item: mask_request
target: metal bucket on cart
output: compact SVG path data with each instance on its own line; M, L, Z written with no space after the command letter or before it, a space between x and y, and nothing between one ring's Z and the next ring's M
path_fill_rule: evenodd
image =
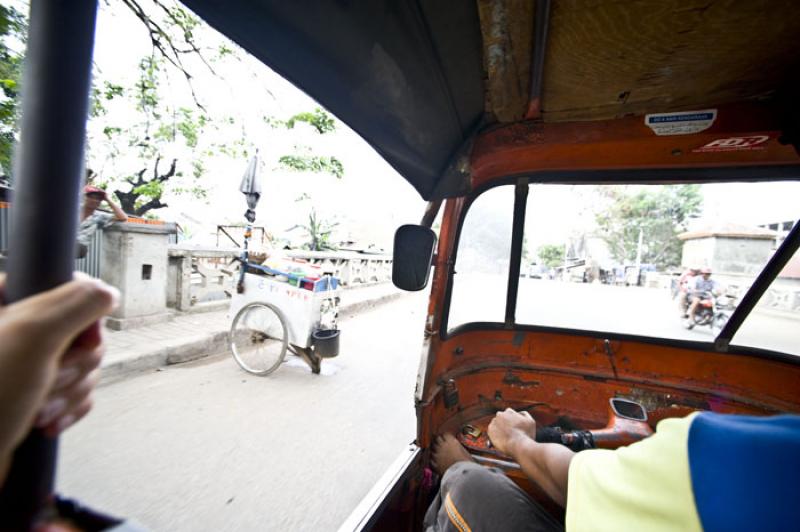
M339 344L340 330L336 329L324 330L326 329L317 329L312 334L312 344L316 355L322 358L332 358L338 356L339 352Z

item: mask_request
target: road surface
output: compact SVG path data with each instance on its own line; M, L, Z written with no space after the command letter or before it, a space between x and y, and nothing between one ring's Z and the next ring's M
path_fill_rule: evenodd
M335 530L416 434L413 394L421 347L426 297L423 292L399 298L376 309L341 322L341 356L323 363L323 375L312 375L306 366L294 359L266 378L245 374L228 355L211 357L99 388L94 412L61 439L58 492L114 514L127 516L154 530L186 531L259 530Z
M413 391L420 353L426 296L417 292L342 322L341 356L323 363L323 375L315 376L296 358L265 379L243 373L228 355L217 356L104 386L98 390L95 412L63 437L58 490L106 511L130 517L155 530L195 531L214 530L335 530L415 434ZM660 290L566 283L521 279L518 321L711 341L711 329L688 331L682 328L669 294ZM487 319L504 308L504 289L486 284L466 293L454 311L475 319ZM767 337L775 347L797 348L798 321L759 315L749 335L760 341Z

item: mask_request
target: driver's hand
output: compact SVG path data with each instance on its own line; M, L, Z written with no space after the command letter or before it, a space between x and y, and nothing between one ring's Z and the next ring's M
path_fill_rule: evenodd
M11 453L33 426L41 427L49 435L54 436L84 416L91 407L90 393L99 379L97 370L102 352L100 319L112 310L118 298L116 289L81 274L76 274L75 280L9 305L0 305L0 485ZM0 295L5 283L5 277L0 275Z
M495 417L490 423L488 427L488 434L493 446L501 452L514 458L516 449L518 443L527 439L535 439L536 431L536 422L527 411L518 412L508 407L505 411L498 412Z

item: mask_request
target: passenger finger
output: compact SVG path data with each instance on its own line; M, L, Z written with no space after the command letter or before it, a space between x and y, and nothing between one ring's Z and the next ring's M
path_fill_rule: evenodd
M22 327L29 327L32 334L58 344L71 340L113 309L119 297L118 291L98 280L91 280L82 278L65 283L53 289L24 299L6 307L4 311L13 311L14 319L18 321Z
M100 364L105 350L102 345L93 349L71 348L66 353L63 358L50 394L52 395L59 393L84 377L96 369Z
M55 437L73 425L88 414L93 406L93 402L91 397L87 397L68 414L56 420L45 428L44 429L45 434L50 437Z
M62 417L68 415L76 409L78 405L82 404L91 393L99 380L100 370L94 370L82 379L60 393L51 397L40 411L34 424L38 427L44 427L48 426Z

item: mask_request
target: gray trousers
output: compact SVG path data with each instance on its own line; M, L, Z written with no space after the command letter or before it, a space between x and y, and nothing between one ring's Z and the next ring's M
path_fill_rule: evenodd
M439 492L427 512L424 521L425 532L536 531L563 531L563 526L545 510L535 502L500 470L481 466L473 462L457 462L448 469L442 479Z

